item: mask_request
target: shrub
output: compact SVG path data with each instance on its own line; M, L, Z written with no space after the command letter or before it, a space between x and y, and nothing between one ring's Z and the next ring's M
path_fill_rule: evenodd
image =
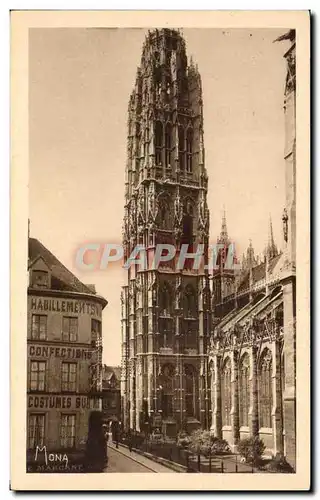
M215 437L213 437L213 440L211 446L211 453L212 455L216 454L217 455L226 453L230 453L231 451L230 447L227 441L226 440Z
M226 440L213 436L208 430L204 430L198 429L191 434L188 448L191 453L196 454L201 454L205 456L221 454L230 452L230 448Z
M177 440L177 446L180 448L184 449L188 448L188 447L190 443L190 437L186 431L181 431L178 433Z
M241 456L245 458L246 462L254 464L258 464L260 461L265 449L265 445L263 441L257 437L250 437L240 440L238 443L238 451Z
M202 448L204 445L209 444L207 435L205 433L209 431L204 431L200 429L196 429L198 430L193 431L190 437L190 442L188 447L190 452L197 455L201 454Z
M278 473L294 473L294 470L292 466L286 461L285 457L279 454L275 457L273 457L271 461L266 465L264 469L269 472Z

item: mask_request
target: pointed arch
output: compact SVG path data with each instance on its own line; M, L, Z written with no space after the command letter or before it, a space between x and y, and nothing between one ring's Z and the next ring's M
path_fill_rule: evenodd
M196 401L197 403L198 381L198 375L196 370L191 364L185 364L184 367L185 389L185 408L187 417L197 417L197 406Z
M174 412L173 404L174 396L174 383L175 369L172 364L168 363L168 364L163 365L159 379L159 386L161 397L160 406L162 410L163 417L168 417L173 416Z
M224 361L221 376L221 398L222 420L222 426L231 426L231 408L232 404L231 387L231 360L228 356Z
M194 201L190 198L186 198L184 202L184 212L182 224L183 225L183 229L181 243L184 244L188 244L188 252L193 252L193 231L194 207ZM193 265L192 259L189 263ZM187 260L186 263L187 265Z
M260 428L272 428L272 406L273 402L272 385L272 354L269 348L265 348L262 353L260 357L258 372L258 386L259 408L259 422Z
M239 370L239 384L240 422L240 426L248 426L249 424L250 395L250 384L249 380L250 376L250 361L248 353L244 353L240 361Z
M166 316L172 314L173 302L173 293L172 288L168 281L164 281L160 288L159 295L159 307L160 315Z
M193 165L192 166L193 154L193 131L191 127L190 126L187 130L186 137L186 149L187 157L186 170L188 173L192 173Z
M187 318L193 318L197 317L197 296L195 288L190 284L188 284L185 289L184 293L183 302L184 316Z
M158 218L159 228L162 229L168 230L172 229L173 220L172 215L172 202L168 194L164 193L159 195L158 200L159 211L158 212Z
M163 137L163 126L161 121L157 120L155 124L155 157L156 165L160 165L162 162L162 157Z
M169 121L166 125L165 130L165 164L166 168L170 168L171 166L171 162L172 142L172 125Z
M184 170L185 168L185 132L184 127L180 124L179 123L178 130L178 136L179 156L179 162L180 170Z
M145 129L144 134L144 157L146 158L148 156L149 146L149 130L148 125Z

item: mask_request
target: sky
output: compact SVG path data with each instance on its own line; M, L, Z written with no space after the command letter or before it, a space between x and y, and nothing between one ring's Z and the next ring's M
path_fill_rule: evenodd
M126 158L127 116L128 100L135 81L136 69L140 62L142 46L147 30L120 28L105 29L81 28L41 28L29 30L29 203L30 235L39 240L84 283L95 283L97 292L109 300L103 314L104 363L118 365L121 357L120 292L125 272L118 266L109 267L105 270L88 272L77 269L75 262L76 250L86 242L120 243L124 202L124 181ZM280 249L283 241L281 216L285 203L284 137L284 120L283 103L286 68L283 56L288 47L287 42L272 42L287 29L183 29L188 55L197 63L202 80L204 113L204 139L206 166L209 178L208 201L210 212L210 238L215 241L220 231L222 211L226 210L228 232L240 257L252 239L255 252L262 254L267 241L269 219L271 215L276 243Z

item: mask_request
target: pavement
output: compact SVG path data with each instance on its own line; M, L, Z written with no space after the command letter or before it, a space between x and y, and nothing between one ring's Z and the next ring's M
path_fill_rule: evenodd
M130 451L122 446L118 448L112 443L108 442L108 465L105 472L114 473L118 472L133 473L176 473L173 470L155 462L133 451Z

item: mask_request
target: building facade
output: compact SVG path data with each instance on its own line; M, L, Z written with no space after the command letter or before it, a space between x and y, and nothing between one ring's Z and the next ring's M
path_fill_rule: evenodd
M118 366L114 367L103 365L102 372L102 408L104 420L107 422L114 421L121 422L121 405L120 392L121 370Z
M127 271L127 283L122 292L122 377L121 381L122 419L125 428L141 430L146 422L161 428L166 435L174 435L182 427L208 426L210 397L207 382L207 348L210 330L210 291L208 273L202 265L206 263L209 231L209 213L207 205L207 190L208 180L204 161L202 93L200 74L192 61L188 64L184 39L178 30L162 29L149 32L143 47L141 63L137 71L135 86L129 101L128 133L123 240L126 258L138 244L145 248L147 266L144 270L133 264ZM178 270L177 262L185 248L190 253L199 244L204 245L204 262L198 270L187 260ZM152 266L158 244L172 244L176 249L175 259L160 263L160 267Z
M84 448L87 439L89 414L91 410L102 410L101 392L102 385L102 341L101 330L102 312L108 301L96 294L93 285L85 285L63 266L55 256L36 239L29 237L29 263L27 354L27 456L33 458L36 447L46 447L48 453L67 451L69 455Z
M213 304L214 332L210 342L209 357L212 418L211 429L215 435L227 439L235 451L239 439L249 436L258 436L264 440L267 455L283 454L294 468L295 467L296 445L295 422L295 378L296 374L295 355L295 247L296 243L295 216L296 206L295 141L295 33L291 30L277 41L290 40L291 46L285 55L287 63L287 76L285 88L285 129L286 133L285 158L286 200L282 219L283 227L283 237L282 252L278 252L273 238L272 226L270 225L268 244L263 262L258 263L254 256L252 244L247 253L246 264L242 270L239 282L232 293Z

